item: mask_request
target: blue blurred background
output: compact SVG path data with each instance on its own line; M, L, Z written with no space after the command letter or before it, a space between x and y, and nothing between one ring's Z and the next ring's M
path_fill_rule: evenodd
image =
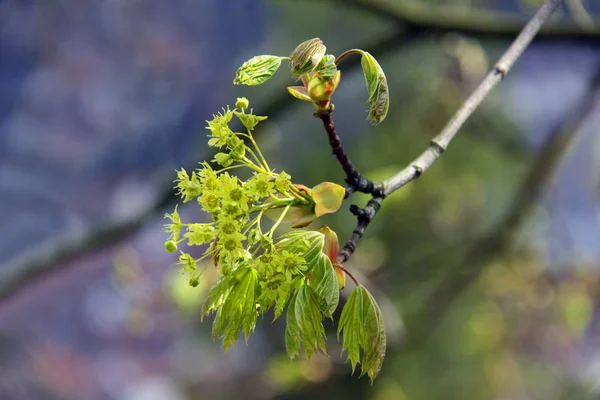
M163 248L162 216L178 202L172 190L174 170L213 157L206 145L205 121L238 97L247 96L257 114L271 117L256 134L271 163L310 187L324 180L343 182L342 171L331 156L323 130L310 105L293 100L284 90L293 81L282 71L262 87L246 88L231 85L237 66L256 54L288 55L298 43L318 35L334 55L356 46L374 53L387 73L392 101L387 121L375 128L366 122L366 89L356 61L342 64L342 82L334 98L336 126L356 167L372 179L386 179L418 155L489 70L540 2L515 0L229 1L195 0L5 0L0 3L0 399L121 399L125 400L258 399L597 399L600 376L600 147L600 24L599 2L568 0L496 91L488 97L444 155L422 178L389 197L347 266L363 279L382 307L390 345L382 373L373 386L352 373L329 324L328 356L289 361L283 341L284 321L261 320L247 346L241 342L225 354L210 338L210 320L200 324L199 307L217 273L208 269L199 287L191 289ZM325 219L343 241L350 235L356 220L344 210ZM197 215L198 207L179 208L186 215ZM362 205L367 199L358 195L352 202Z

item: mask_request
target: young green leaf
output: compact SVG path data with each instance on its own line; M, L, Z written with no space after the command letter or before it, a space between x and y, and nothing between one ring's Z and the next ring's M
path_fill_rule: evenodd
M286 334L286 346L289 356L294 358L299 352L300 343L303 344L308 359L313 355L315 351L322 350L325 354L325 331L322 323L323 317L319 306L318 299L312 287L304 284L293 297L288 306Z
M286 233L281 236L281 240L277 244L277 248L287 249L292 252L299 253L303 253L303 256L308 266L308 272L313 267L324 246L324 235L317 231L295 230Z
M246 128L250 131L254 130L258 123L264 121L269 117L263 116L258 116L251 113L240 112L238 111L233 111L233 114L235 114Z
M315 203L315 214L317 218L325 214L336 212L341 207L345 194L345 190L342 186L329 182L324 182L312 188L312 197Z
M339 243L338 238L336 232L331 229L328 226L324 225L317 230L324 235L324 242L323 253L329 258L332 263L335 263L337 256L339 252Z
M343 331L343 339L342 352L347 350L348 358L351 362L353 372L357 363L361 363L361 376L367 374L372 382L377 376L380 370L385 356L386 342L385 330L380 310L372 295L362 286L358 286L350 295L342 311L338 326L338 337ZM361 358L361 348L363 353Z
M286 317L286 324L285 339L286 349L290 358L295 358L299 354L301 341L301 332L300 327L298 323L298 319L296 315L296 303L298 292L296 292L289 301L287 314Z
M313 71L318 66L325 54L326 48L323 43L319 38L314 38L303 42L297 46L290 56L290 62L292 75L298 78Z
M369 106L368 117L369 121L376 125L385 119L389 106L389 91L386 77L380 65L370 53L361 51L362 55L361 64L365 78L369 97L368 102Z
M293 96L298 99L300 100L309 102L313 102L313 98L312 100L310 96L308 96L307 88L303 86L289 86L291 87L287 87L288 92Z
M335 56L328 54L323 57L317 68L317 70L322 79L329 81L333 79L338 72L337 67L335 63Z
M269 55L259 55L261 56L256 56L245 62L242 66L237 69L235 78L233 82L235 84L242 84L250 86L254 86L259 85L270 79L280 66L281 62L284 57Z
M310 286L313 287L315 294L320 303L320 309L325 316L331 318L333 313L337 307L339 300L339 289L337 280L332 263L326 255L320 252L317 257L314 264L311 269Z
M243 330L247 342L250 332L254 330L257 316L256 307L256 297L257 273L255 269L248 265L238 267L227 275L220 278L211 289L202 308L202 316L216 311L212 334L213 338L221 337L223 341L225 351L238 340L240 330Z
M285 216L282 221L285 222L291 222L294 228L299 227L303 227L313 221L316 217L312 205L307 206L292 206L287 212ZM277 208L272 208L268 209L265 213L266 216L273 221L277 221L281 215L284 209L282 206Z

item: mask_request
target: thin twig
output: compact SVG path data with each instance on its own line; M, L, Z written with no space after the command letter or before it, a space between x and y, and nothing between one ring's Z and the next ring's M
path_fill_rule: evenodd
M502 79L533 39L541 27L548 19L557 7L564 0L547 0L538 11L526 25L504 54L472 94L455 114L444 128L431 142L429 147L407 167L392 177L383 182L383 193L372 194L372 198L365 208L360 208L355 205L351 205L351 212L357 216L357 225L351 236L338 256L338 261L345 262L349 259L355 250L358 242L362 237L366 229L381 207L384 198L422 175L439 157L445 150L465 122L479 106L491 91ZM329 135L333 134L337 137L333 124L330 113L327 113L324 122ZM341 147L339 140L334 145ZM345 156L342 148L339 152Z
M539 200L554 176L559 164L580 133L582 125L598 103L596 96L600 87L600 69L589 83L589 90L566 114L565 118L553 127L537 157L531 165L509 209L499 224L489 233L474 243L468 250L458 265L449 269L447 277L425 298L419 301L419 310L413 314L419 318L420 323L410 324L413 330L410 337L410 347L424 343L447 312L448 307L474 282L486 265L486 261L505 250L511 243L512 238L535 203Z
M141 216L130 221L120 221L97 230L81 238L69 238L48 249L44 249L11 265L6 265L1 268L3 272L0 276L0 302L9 298L22 289L44 277L48 274L57 272L72 264L68 262L87 252L98 250L117 243L134 234L140 229L152 218L162 213L165 208L173 205L176 200L169 183L160 199ZM461 32L481 38L490 37L496 38L512 34L513 28L501 31L484 26L473 30L468 27L462 27L444 24L444 18L432 23L409 18L401 18L401 29L374 44L362 46L376 56L391 52L401 46L405 46L420 37L453 31ZM276 98L265 110L266 115L272 116L282 112L295 102L287 93ZM579 39L594 38L596 32L572 32L558 27L554 30L548 30L543 37L554 37L561 36ZM345 69L360 65L358 59L351 59L345 63Z
M484 79L478 87L455 114L444 128L431 142L429 148L425 151L407 167L392 177L384 181L384 194L389 195L411 181L416 179L432 165L447 148L449 144L466 121L493 89L509 71L513 65L533 39L541 27L548 19L556 8L564 0L547 0L524 28L508 49Z
M363 209L362 209L355 205L350 206L351 212L357 216L357 225L350 238L345 244L343 248L338 255L337 259L341 264L347 261L355 251L358 242L362 237L366 229L381 207L383 197L373 197Z
M42 280L51 274L66 271L69 267L77 265L73 261L82 255L110 247L134 235L148 223L174 205L178 201L178 197L174 195L172 179L160 186L164 188L158 200L144 212L138 216L129 220L110 222L83 235L79 234L74 237L68 237L53 244L40 249L20 259L10 263L0 265L0 303L9 299L36 282ZM365 43L362 47L368 49L372 54L382 56L409 44L426 31L405 32L399 30L373 42ZM286 92L276 96L263 107L264 115L268 115L273 118L284 113L298 102ZM345 69L352 69L360 66L360 58L349 59L345 64ZM185 168L189 170L197 167L196 161Z
M353 165L346 153L344 148L338 135L331 115L333 111L333 106L327 111L314 114L321 119L328 137L329 143L333 153L344 171L346 175L345 181L347 185L345 198L349 197L349 195L356 191L379 197L382 196L383 185L369 180L359 173Z
M353 280L357 287L361 285L357 279L356 279L352 273L351 273L345 268L340 264L334 262L333 267L342 271Z

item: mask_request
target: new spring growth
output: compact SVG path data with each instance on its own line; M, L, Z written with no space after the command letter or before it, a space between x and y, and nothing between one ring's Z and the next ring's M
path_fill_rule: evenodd
M295 229L279 235L280 228L289 223L292 228L306 227L322 215L336 212L343 203L345 188L332 182L323 182L311 188L294 182L288 173L272 169L252 134L267 117L254 114L247 98L238 98L233 109L225 108L207 122L208 146L217 149L213 162L218 168L204 161L194 171L176 170L175 189L184 202L200 208L207 216L199 221L188 221L180 215L178 208L165 216L169 221L163 228L169 236L164 244L166 252L179 252L178 266L192 287L198 286L206 267L216 268L222 274L209 291L201 312L202 316L214 314L212 337L221 339L225 350L234 344L242 331L246 340L255 328L257 317L273 310L273 318L277 320L286 311L286 349L291 357L298 355L302 346L308 358L317 351L326 352L324 318L332 319L339 302L339 292L345 285L345 270L336 260L339 246L335 232L323 225L318 231ZM339 331L344 335L343 345L354 368L360 362L362 374L368 374L372 381L376 377L384 356L385 334L377 305L365 289L351 276L357 286L350 298L360 302L359 306L344 307ZM299 52L302 58L297 70L306 70L308 92L314 90L312 102L326 101L339 82L339 71L332 73L333 57L318 55L322 51L316 41ZM238 74L239 79L264 79L271 61L262 59L246 62L246 69ZM230 124L236 118L245 129L241 132L232 130ZM357 329L365 323L370 327L377 325L378 329ZM244 170L243 179L235 175ZM200 251L188 251L196 246ZM253 67L260 74L255 77Z
M279 68L283 60L289 60L291 76L302 81L302 85L287 87L288 92L297 99L312 103L319 112L327 112L331 110L331 99L341 80L341 72L336 68L342 59L351 54L359 54L368 92L368 121L376 125L385 119L389 106L389 90L387 80L381 67L372 55L365 51L358 49L349 50L343 53L336 59L334 55L326 54L326 47L319 38L313 38L302 43L295 48L289 57L269 55L256 56L244 63L236 72L236 76L233 83L254 86L266 82Z

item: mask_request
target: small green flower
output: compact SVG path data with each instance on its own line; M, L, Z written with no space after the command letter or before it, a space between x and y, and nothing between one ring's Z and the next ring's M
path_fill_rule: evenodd
M238 221L232 219L228 219L227 218L220 220L218 224L218 227L221 232L226 235L231 235L241 231L241 227Z
M234 202L228 201L224 202L221 208L221 209L223 213L222 215L226 217L231 217L236 218L242 215L243 211L239 204Z
M276 271L284 274L288 280L291 280L293 276L299 274L307 269L306 260L300 255L283 250L284 251L280 252L277 258L274 262L276 265L275 269Z
M244 189L237 178L233 177L226 173L225 173L220 176L221 187L220 185L219 192L223 198L224 202L230 202L236 204L244 211L248 210L248 202L249 200L245 190Z
M177 206L175 206L175 211L171 214L166 213L163 217L169 219L173 222L170 224L164 224L164 232L171 233L169 239L176 241L179 239L180 234L180 230L182 226L179 214L178 213Z
M247 181L244 185L244 187L249 196L256 200L271 196L275 193L275 184L271 180L270 175L266 174L259 173L255 173L253 177Z
M241 98L237 98L236 104L236 108L237 108L243 111L249 107L249 102L247 98L243 97Z
M194 224L190 224L187 228L188 232L184 234L184 238L188 240L188 246L196 245L200 245L208 243L212 241L216 234L216 230L212 224L202 224L196 223Z
M275 185L278 191L283 193L287 191L290 188L291 184L291 176L284 171L282 171L277 177L275 180Z
M198 177L195 172L192 172L191 178L186 171L182 167L181 171L177 171L177 178L174 182L177 184L175 188L178 189L177 194L182 196L184 204L195 198L199 196L201 190L201 186Z
M216 212L220 210L221 199L215 192L211 191L204 191L198 199L198 201L202 208L205 212L212 213Z
M234 111L234 113L239 119L249 132L250 131L254 130L257 124L267 119L267 116L258 116L251 113L253 112L247 113Z
M264 310L270 308L281 295L289 295L289 285L286 286L287 280L283 273L275 273L259 281L259 283L261 290L261 294L258 300Z
M179 259L178 264L182 266L182 270L189 273L197 271L197 263L195 259L189 254L182 251L180 251L180 255Z
M233 116L233 112L228 109L227 110L223 109L223 114L219 113L213 116L213 120L207 121L208 125L206 129L211 130L211 135L208 135L212 138L208 140L208 145L212 147L222 147L227 144L227 140L234 135L233 131L229 128L228 124L231 120Z
M202 169L199 170L198 174L201 186L203 190L213 191L217 189L219 184L219 178L217 172L213 170L209 163L204 162L202 165Z
M245 252L242 243L245 239L244 235L238 232L230 235L220 235L217 246L219 251L219 258L228 261L233 261L244 256Z

